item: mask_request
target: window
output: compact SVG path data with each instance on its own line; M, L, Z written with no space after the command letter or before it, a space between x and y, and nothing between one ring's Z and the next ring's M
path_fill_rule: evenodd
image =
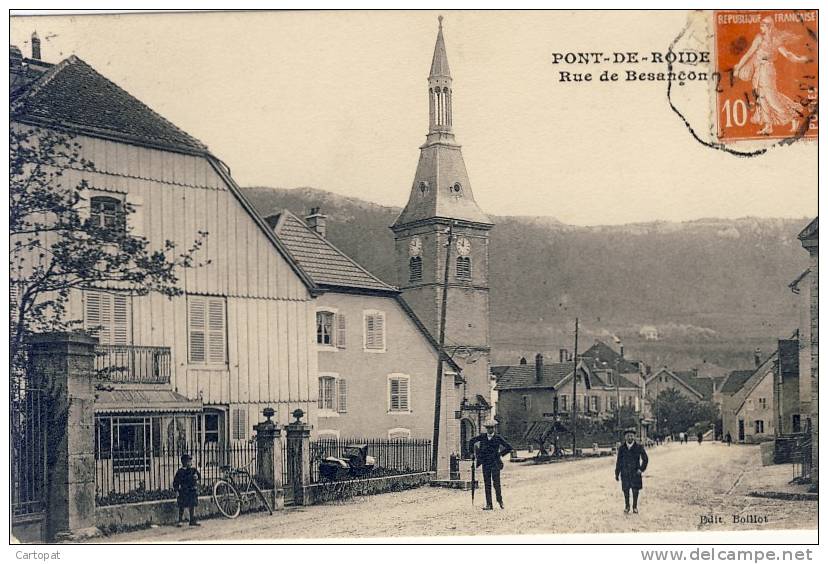
M324 411L342 413L347 413L347 380L336 375L324 375L319 377L318 408Z
M589 410L589 396L585 395L584 397L583 395L583 408L584 412L588 412Z
M799 414L796 414L792 415L792 421L793 433L797 433L801 432L801 418Z
M522 395L522 405L524 410L529 410L531 407L531 400L530 396L526 395Z
M760 434L764 433L764 421L762 420L756 420L755 423L755 430L756 434Z
M411 438L411 433L410 429L402 428L396 428L388 430L388 440L402 440Z
M616 399L612 397L610 398L609 399L609 409L612 411L616 410L617 406L616 405Z
M317 321L317 344L326 345L333 345L334 312L321 311L316 313Z
M125 213L122 201L116 198L109 196L96 196L91 198L90 203L90 225L95 228L108 230L121 228L125 227Z
M384 313L377 311L366 311L364 314L364 348L366 351L385 352L385 336Z
M188 296L189 354L189 362L197 364L226 364L226 311L225 298L218 298L198 296Z
M559 411L560 400L559 399L556 395L553 399L553 413Z
M344 315L338 314L333 311L319 311L316 313L317 327L317 344L322 346L333 347L344 349L346 346L346 319Z
M392 375L388 377L389 405L389 411L394 412L410 412L409 382L409 377L405 375Z
M319 378L319 393L318 406L320 410L325 410L334 411L335 407L335 393L336 381L335 377L325 376Z
M568 411L568 405L567 396L565 395L561 395L560 398L560 409L563 411Z
M596 413L600 411L600 398L597 396L591 396L592 407L592 411L596 412Z
M221 442L221 422L222 412L214 410L207 410L197 419L198 429L198 439L203 444L217 444Z
M247 416L248 414L246 408L235 408L231 410L231 438L234 440L246 440L248 437L248 429Z
M760 398L758 400L760 410L761 409L767 409L767 398Z
M100 343L108 345L126 345L131 343L132 310L130 297L116 293L100 291L85 291L84 296L84 317L85 327L98 337Z
M409 258L409 281L411 282L422 281L422 258L418 256Z
M467 256L458 256L456 260L456 278L463 280L471 280L471 258Z

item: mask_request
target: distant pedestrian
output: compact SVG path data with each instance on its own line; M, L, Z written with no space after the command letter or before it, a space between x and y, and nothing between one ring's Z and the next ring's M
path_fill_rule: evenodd
M632 512L638 514L638 500L640 491L643 487L642 475L648 464L648 457L644 448L635 441L635 429L627 429L624 434L625 438L624 444L619 448L615 470L615 480L620 481L625 500L625 513L630 513L630 491L632 490Z
M181 454L181 461L182 467L176 472L173 482L173 489L178 493L177 502L179 512L177 526L181 527L183 523L184 510L187 509L189 513L189 526L200 526L195 517L195 508L198 504L198 485L201 479L199 471L192 466L192 457L188 454Z
M699 445L701 445L703 440L703 432L699 431L698 433L697 431L697 438Z
M728 446L731 446L732 441L732 437L730 432L727 432L725 439Z
M486 505L483 510L493 510L491 490L494 485L496 500L502 510L504 506L501 489L500 474L504 464L500 458L514 449L495 431L496 422L492 420L487 420L484 425L486 432L473 438L469 442L469 450L474 452L475 444L480 444L476 457L476 466L482 466L484 482Z
M680 444L683 444L685 441L685 434L684 432L680 432L679 435L679 440Z

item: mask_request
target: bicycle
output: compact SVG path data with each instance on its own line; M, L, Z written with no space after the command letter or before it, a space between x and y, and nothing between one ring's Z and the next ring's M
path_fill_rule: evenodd
M247 465L236 468L229 465L219 467L223 475L213 484L213 500L219 510L225 517L233 519L239 515L243 504L247 502L251 492L255 492L256 496L261 500L268 512L272 515L273 511L263 492L248 469L256 460L251 460Z

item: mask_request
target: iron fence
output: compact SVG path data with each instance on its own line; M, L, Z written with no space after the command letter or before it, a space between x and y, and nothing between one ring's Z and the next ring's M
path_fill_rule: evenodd
M209 442L189 445L175 441L172 445L162 445L154 448L126 449L115 448L99 452L95 462L96 494L96 506L175 498L176 494L172 486L175 473L181 466L180 458L185 452L193 457L192 465L201 473L200 495L208 495L215 481L222 476L221 466L247 467L251 474L255 474L257 449L255 442L241 442L229 445Z
M46 487L47 457L47 442L45 421L46 411L46 394L42 390L21 384L12 386L12 392L10 400L10 483L11 509L13 517L23 517L40 513L44 510ZM19 384L25 379L13 380Z
M343 458L347 447L357 445L367 445L367 456L373 457L375 461L374 469L371 475L389 475L431 471L431 441L426 439L375 439L354 438L350 439L322 439L310 442L310 471L312 484L321 482L319 467L320 462L326 457L330 456Z
M171 352L169 347L160 347L121 345L97 345L95 349L96 355L94 367L98 375L102 378L118 383L166 384L170 382L171 368Z

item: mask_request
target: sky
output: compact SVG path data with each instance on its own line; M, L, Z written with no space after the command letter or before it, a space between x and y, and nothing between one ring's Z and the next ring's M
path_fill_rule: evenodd
M313 187L386 205L405 205L428 124L427 81L437 30L437 12L261 12L13 17L10 41L29 55L32 30L42 38L42 58L52 63L74 54L202 142L229 166L240 186ZM740 158L700 145L669 106L665 82L560 83L559 71L598 72L609 67L553 64L553 53L588 51L665 51L689 20L685 12L444 12L444 34L453 78L454 130L461 145L475 198L489 215L547 215L575 225L619 224L660 220L681 221L713 217L803 217L817 214L817 144L808 141L776 148L757 158ZM688 117L709 121L708 85L691 83L677 88L676 99L687 100Z

